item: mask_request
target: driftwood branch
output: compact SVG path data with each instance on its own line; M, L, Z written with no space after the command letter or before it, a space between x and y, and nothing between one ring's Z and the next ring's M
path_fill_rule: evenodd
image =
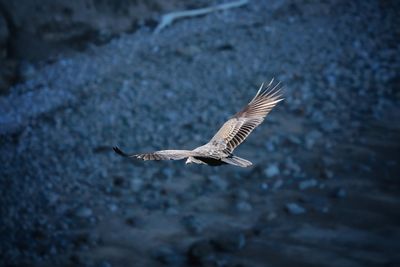
M209 7L197 9L182 11L168 13L162 16L160 22L153 33L157 34L163 29L168 26L175 21L182 18L198 16L207 14L213 12L219 11L242 6L248 3L248 0L241 0L232 2Z

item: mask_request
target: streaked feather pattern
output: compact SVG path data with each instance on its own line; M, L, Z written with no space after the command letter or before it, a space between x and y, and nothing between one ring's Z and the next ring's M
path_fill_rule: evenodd
M211 139L210 143L222 141L226 143L226 148L231 154L235 148L241 144L256 127L262 123L264 119L276 104L283 100L280 93L281 88L279 83L274 84L274 79L266 86L262 84L256 95L242 110L237 113L221 127L215 136Z
M113 147L114 151L122 156L126 157L142 159L143 160L179 160L192 156L198 156L199 154L195 152L188 150L163 150L154 152L137 154L128 154L124 152L117 147Z

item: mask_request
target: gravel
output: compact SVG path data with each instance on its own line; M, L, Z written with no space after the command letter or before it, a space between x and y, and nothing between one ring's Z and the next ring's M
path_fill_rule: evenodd
M99 232L105 224L121 238L110 237L108 245L118 249L153 244L158 233L166 243L175 242L194 259L211 259L215 262L215 248L206 237L204 243L194 243L191 233L175 232L181 214L204 215L216 234L229 227L236 228L258 216L260 212L283 206L289 214L305 214L306 208L287 201L300 192L295 182L297 178L327 176L361 178L353 172L357 162L346 161L349 156L368 167L373 157L367 152L357 159L357 153L382 144L375 137L369 146L358 143L360 136L380 134L370 120L385 126L386 140L395 140L393 121L385 117L389 111L396 115L399 99L397 91L400 48L394 25L399 25L396 4L373 1L338 2L328 1L317 3L278 0L270 2L252 0L246 7L177 22L156 36L146 26L133 33L122 34L103 46L91 46L88 50L69 56L62 56L55 61L36 68L33 75L28 68L26 81L10 88L9 94L0 96L0 187L4 189L0 198L1 258L7 265L22 266L39 265L62 266L60 255L69 255L73 265L84 265L79 255L85 248L92 255L91 245L74 246L74 233L87 229ZM267 81L273 77L285 84L285 101L274 109L265 121L235 153L252 161L253 169L213 168L205 166L185 166L183 162L142 162L119 158L110 148L116 144L130 152L144 152L159 149L189 149L205 143L224 121L241 108L254 94L261 82ZM181 261L181 254L174 249L161 255L157 263ZM232 194L240 189L246 190L248 196L235 198L233 207L246 211L232 218ZM365 177L373 176L388 179L385 172L378 168L365 172ZM239 234L232 236L235 249L243 247L247 240ZM151 222L132 227L135 223L123 218L145 217ZM301 187L322 191L313 180L304 180ZM259 187L263 182L278 193L266 194ZM345 197L349 186L355 186L349 182L338 197ZM396 142L388 141L384 149L395 147ZM328 249L332 253L342 250L341 246ZM326 256L313 263L329 262ZM129 230L117 224L118 217ZM325 179L328 184L340 179ZM375 190L387 187L372 185ZM334 175L324 173L327 167ZM151 261L146 253L143 259Z

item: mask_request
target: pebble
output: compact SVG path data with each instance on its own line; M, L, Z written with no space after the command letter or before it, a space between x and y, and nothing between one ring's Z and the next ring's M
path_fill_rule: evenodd
M170 248L166 247L162 247L153 252L153 257L160 262L167 265L176 266L182 266L185 261L185 258L180 254Z
M301 201L309 206L311 206L312 210L319 212L326 213L328 213L330 209L330 204L327 198L318 196L310 195L304 195L301 197Z
M273 191L274 190L277 190L283 186L284 182L282 179L277 179L279 180L276 180L272 186Z
M222 178L218 175L211 175L208 178L211 182L213 184L219 189L222 190L226 190L228 187L228 182L224 179Z
M216 238L211 240L211 243L219 250L227 252L235 252L242 249L246 244L246 237L244 233L240 232L235 232L231 233L226 233L221 235Z
M187 252L187 255L189 259L189 261L194 262L206 263L214 259L215 259L215 251L214 247L209 240L203 239L205 240L200 240L195 242L191 244ZM202 265L206 266L208 265L204 264Z
M186 215L188 216L184 216L181 221L182 223L189 232L193 234L200 234L203 230L203 226L197 218L193 215Z
M308 189L314 187L315 187L319 184L318 183L316 179L308 179L310 180L301 181L299 184L299 189L302 190Z
M305 145L308 150L311 150L314 146L317 141L322 137L322 133L316 130L314 130L307 134L305 140Z
M240 211L244 212L248 212L252 211L253 208L251 204L245 201L241 201L236 204L236 207L239 212Z
M86 207L81 207L77 209L76 213L75 213L77 217L83 218L87 218L92 216L93 215L93 211L90 208Z
M234 194L233 194L236 199L245 200L249 199L250 195L245 189L240 189L236 191L235 190Z
M267 191L269 187L270 186L266 183L261 183L260 185L260 189L263 191Z
M306 209L298 204L296 203L290 203L286 204L286 211L291 214L296 215L302 214L306 212Z
M110 263L107 261L103 261L97 266L102 267L112 267L111 263Z
M107 205L109 206L108 207L111 212L116 212L118 210L118 206L116 204L112 203Z
M271 164L264 170L264 174L269 178L275 177L276 176L280 174L280 172L279 168L277 164Z
M334 175L333 171L325 169L324 172L324 176L329 179L331 179L335 176Z
M340 188L336 189L333 195L336 198L343 198L347 197L347 191L343 188Z
M131 180L130 185L131 190L135 193L139 192L142 189L143 185L143 181L141 179L135 178Z

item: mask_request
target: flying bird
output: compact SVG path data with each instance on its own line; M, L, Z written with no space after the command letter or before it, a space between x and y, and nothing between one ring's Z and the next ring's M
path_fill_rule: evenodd
M262 123L264 119L276 104L283 100L281 97L281 89L280 82L275 83L273 78L268 85L262 84L253 99L240 111L223 124L219 130L208 143L192 150L164 150L140 154L128 154L122 151L117 147L113 148L115 152L122 156L132 158L136 158L144 160L178 160L187 159L186 164L194 163L215 166L226 164L236 165L242 167L248 167L252 165L251 161L235 156L233 153L234 149L238 147L249 135L256 127Z

